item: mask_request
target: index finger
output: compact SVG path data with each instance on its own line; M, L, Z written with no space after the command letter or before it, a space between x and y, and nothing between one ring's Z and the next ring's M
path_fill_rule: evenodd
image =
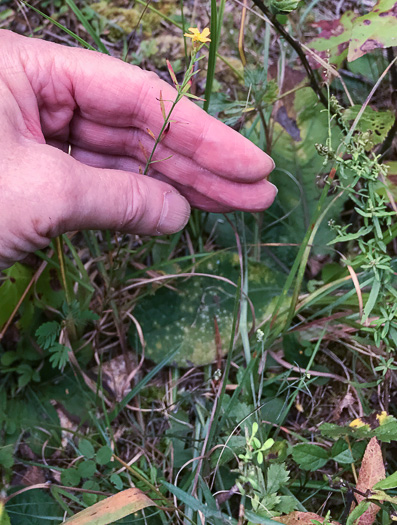
M46 89L36 89L39 106L44 107L66 97L60 91L68 90L82 118L109 126L123 128L137 127L145 131L148 127L157 137L163 124L163 118L160 103L160 96L162 96L167 112L176 96L176 90L154 74L145 71L114 58L91 51L60 46L46 42L35 40L34 44L41 55L41 60L51 60L55 66L51 68L51 82L47 83ZM275 166L270 157L246 138L209 115L185 97L176 106L172 115L170 129L163 141L168 148L191 159L200 166L222 177L232 180L236 177L250 182L259 180L267 176ZM32 55L26 56L25 71L30 75L32 84L40 82L40 75L33 64ZM43 117L43 128L47 124Z

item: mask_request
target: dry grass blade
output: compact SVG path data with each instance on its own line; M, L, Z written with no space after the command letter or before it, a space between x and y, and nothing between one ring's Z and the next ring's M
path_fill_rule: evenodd
M132 488L121 492L101 501L90 507L82 511L63 523L70 525L106 525L147 507L156 505L156 503L147 496L143 492L136 488Z

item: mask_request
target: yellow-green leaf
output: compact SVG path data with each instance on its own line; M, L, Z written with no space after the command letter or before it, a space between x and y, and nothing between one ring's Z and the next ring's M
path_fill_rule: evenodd
M396 29L397 19L397 2L394 0L378 0L371 12L363 16L356 18L353 24L351 39L348 52L348 61L352 61L377 48L385 48L397 45L397 33Z
M80 512L65 521L64 524L73 525L108 525L124 517L150 506L156 505L153 501L140 490L136 488L132 488L121 492L103 500Z
M0 500L0 525L11 525L10 519L4 507L4 505Z

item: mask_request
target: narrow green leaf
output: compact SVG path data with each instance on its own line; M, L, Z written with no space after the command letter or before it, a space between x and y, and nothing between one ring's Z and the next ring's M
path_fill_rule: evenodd
M70 36L72 37L87 49L95 50L96 49L72 31L68 29L64 26L52 18L33 6L27 2L23 0L21 0L22 3L43 17L48 20L52 23L57 27L65 32Z
M204 503L199 501L199 500L183 491L179 488L167 482L163 481L162 482L163 485L182 502L189 508L195 511L199 511L207 518L217 518L221 520L221 523L229 524L230 522L228 517L218 510L211 509Z
M392 474L383 480L380 481L373 486L373 489L387 490L395 488L397 488L397 471Z
M100 38L95 31L88 20L76 5L73 0L65 0L67 5L68 5L90 35L98 47L98 50L105 54L111 55L110 54L106 47L102 42Z
M347 520L346 525L354 525L359 518L366 512L371 504L371 502L364 500L363 500L354 509L350 514Z
M368 317L372 311L375 306L380 291L381 283L378 279L374 279L370 294L369 295L367 302L364 308L364 312L362 322L364 322Z

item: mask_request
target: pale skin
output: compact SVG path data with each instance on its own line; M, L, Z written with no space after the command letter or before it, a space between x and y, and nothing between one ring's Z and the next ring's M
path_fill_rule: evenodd
M156 151L153 160L172 158L151 165L148 177L140 174L145 167L145 152L151 152L154 141L147 131L147 127L157 136L163 123L159 99L161 90L167 109L175 96L175 90L155 75L107 56L91 51L66 47L36 39L30 39L0 29L0 126L1 132L0 169L0 270L8 267L31 252L46 247L52 238L64 232L87 229L107 229L129 233L156 235L176 232L184 227L189 217L191 206L214 212L226 212L237 210L256 212L266 209L274 200L277 190L266 178L273 168L273 162L266 154L242 136L207 114L186 98L179 102L173 114L170 129Z

